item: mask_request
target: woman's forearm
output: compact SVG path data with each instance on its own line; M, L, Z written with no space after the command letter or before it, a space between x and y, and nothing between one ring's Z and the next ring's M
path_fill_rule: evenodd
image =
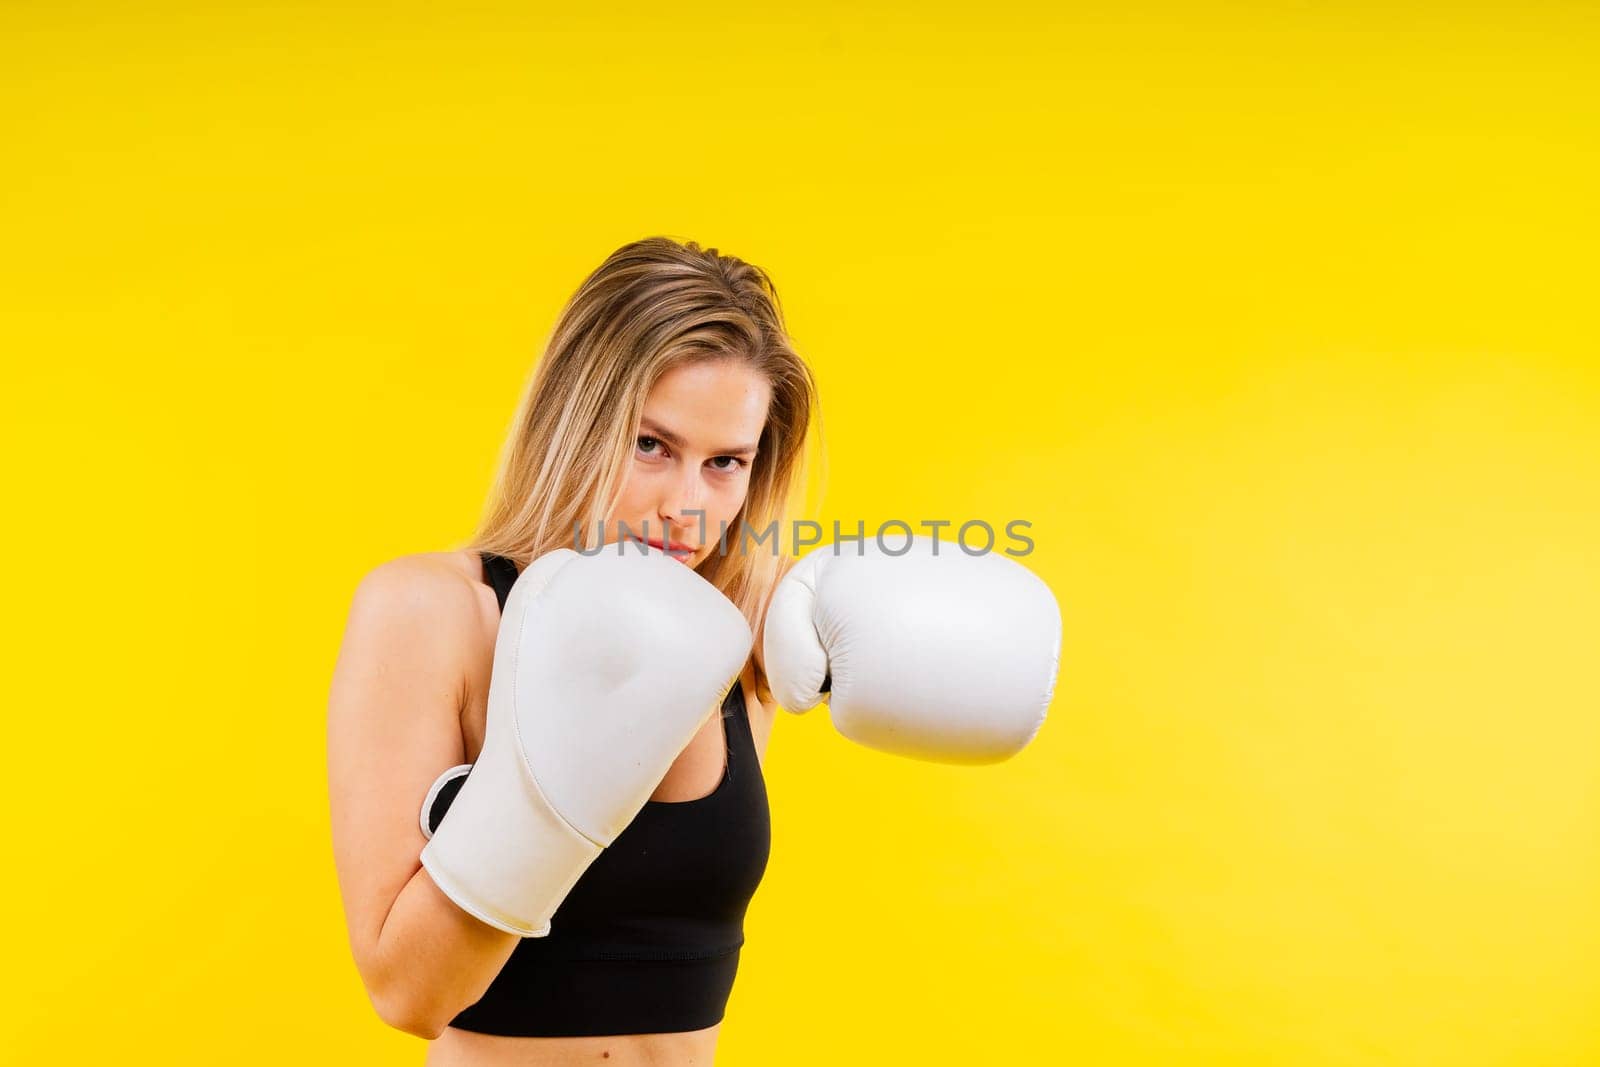
M436 1038L459 1012L480 999L521 939L493 928L462 911L439 890L427 873L419 867L395 900L362 973L370 997L381 1018L391 1026L428 1039Z

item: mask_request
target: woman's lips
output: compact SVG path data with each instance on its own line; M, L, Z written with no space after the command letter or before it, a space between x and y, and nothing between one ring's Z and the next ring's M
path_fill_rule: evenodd
M669 542L664 545L659 539L650 539L645 542L652 547L665 552L681 562L687 563L694 554L696 550L691 546L676 542Z

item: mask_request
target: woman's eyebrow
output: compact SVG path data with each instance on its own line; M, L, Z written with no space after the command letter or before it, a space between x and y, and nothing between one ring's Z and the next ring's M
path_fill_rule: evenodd
M641 431L659 439L676 448L683 448L683 439L675 433L650 419L641 419ZM757 444L734 446L711 450L714 454L725 455L754 454L757 450Z

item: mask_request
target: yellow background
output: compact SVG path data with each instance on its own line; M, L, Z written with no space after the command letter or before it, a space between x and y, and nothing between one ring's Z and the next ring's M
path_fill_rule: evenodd
M1061 684L1038 742L1007 765L959 769L879 757L832 737L824 713L779 721L767 766L776 840L721 1042L723 1064L1062 1062L1102 1065L1576 1065L1600 1062L1600 329L1595 312L1600 18L1587 4L1126 6L729 5L429 5L8 3L0 11L7 541L5 966L0 1054L7 1062L419 1062L424 1046L376 1020L350 964L330 860L323 758L326 687L354 583L380 560L458 545L471 529L529 363L571 289L616 245L654 232L695 239L768 267L823 387L831 473L820 519L1027 518L1066 621Z

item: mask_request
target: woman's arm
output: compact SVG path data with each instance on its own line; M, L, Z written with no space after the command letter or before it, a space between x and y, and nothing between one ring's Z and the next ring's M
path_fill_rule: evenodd
M785 557L780 560L774 580L768 591L758 618L753 647L753 658L756 670L753 691L758 701L769 709L776 707L776 702L769 687L764 654L764 638L767 614L778 587L797 561L792 557Z
M442 770L465 761L460 718L470 663L484 652L473 643L478 627L476 593L460 575L427 558L413 555L385 563L368 574L356 589L331 686L328 727L328 767L334 855L353 955L370 999L384 1022L428 1040L437 1037L457 1013L480 998L520 940L474 919L452 903L420 868L419 855L425 841L419 825L419 810L430 785Z

